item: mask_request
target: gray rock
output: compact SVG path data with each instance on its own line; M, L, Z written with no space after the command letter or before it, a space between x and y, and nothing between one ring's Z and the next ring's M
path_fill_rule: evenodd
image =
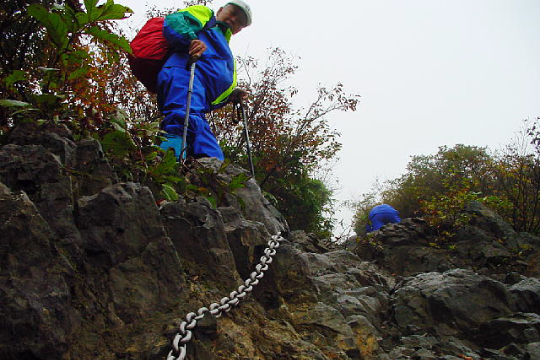
M37 145L20 146L18 145L9 144L0 148L0 180L13 191L24 191L31 199L35 200L39 199L41 184L48 183L58 183L62 175L62 165L58 157L48 151L43 146Z
M469 223L451 231L453 235L442 241L423 219L405 219L400 223L386 226L364 238L359 240L353 251L362 259L372 261L393 274L404 276L409 276L427 272L444 272L451 269L461 268L480 272L485 275L503 279L506 274L513 272L527 273L531 276L538 275L538 255L540 251L540 238L527 234L518 234L494 212L479 203L474 202L465 210L472 215Z
M509 288L515 300L518 311L525 312L531 312L540 313L540 279L536 278L527 278L518 283L513 285Z
M30 122L19 124L9 135L9 143L22 146L29 145L40 145L58 157L65 166L71 168L75 167L76 161L75 151L76 147L72 132L64 125L50 123L46 123L39 126Z
M275 234L288 231L288 227L284 218L269 202L262 194L261 190L258 185L253 179L249 179L244 186L236 188L232 191L228 191L225 195L228 203L242 213L244 218L248 220L260 222L264 225L271 234ZM218 179L227 184L231 183L232 179L241 175L248 176L248 172L240 167L232 164L223 167L222 162L215 158L202 158L196 160L203 168L212 169L216 174Z
M441 324L445 324L459 332L467 333L481 324L499 317L511 314L512 298L508 289L500 283L467 270L456 269L443 273L427 273L406 279L402 287L397 290L394 296L394 310L397 323L400 327L405 328L410 324L424 330L434 330Z
M219 211L213 209L209 203L202 200L191 203L182 201L166 204L161 211L162 218L168 235L175 247L177 254L182 260L184 265L191 269L200 267L199 276L210 279L219 280L220 284L229 288L239 281L234 258L227 237L225 225Z
M113 184L118 182L118 178L116 174L105 157L100 143L94 139L85 139L77 144L76 153L76 169L78 177L78 185L77 190L80 196L90 196Z
M467 210L475 217L447 243L436 243L435 232L421 219L408 219L382 228L366 241L357 241L341 250L301 231L289 234L286 222L264 198L258 186L245 170L211 158L194 161L187 177L193 185L212 188L218 199L212 203L205 197L186 198L157 207L151 190L137 183L119 183L98 142L88 139L76 143L67 128L51 126L54 132L37 133L28 126L11 133L11 144L0 147L0 359L165 359L171 348L170 344L186 314L232 295L259 263L270 236L281 231L285 238L257 285L236 307L216 320L207 313L198 322L187 348L191 360L245 359L326 360L464 359L509 360L538 358L540 340L539 279L531 276L540 242L536 236L516 233L491 211L475 203Z
M0 311L0 350L0 358L17 359L29 356L45 359L60 358L68 347L69 336L80 324L81 319L78 311L71 306L71 293L66 277L71 277L74 272L66 260L53 245L56 240L54 233L40 214L35 206L24 192L10 193L3 187L0 197L0 227L1 231L0 242L0 302L1 306Z
M533 342L535 343L530 343L525 346L525 351L526 349L527 354L531 360L534 359L540 359L540 342Z
M481 325L476 339L480 343L484 346L490 348L500 348L509 345L513 343L518 344L524 344L540 342L540 315L532 313L518 313L507 317L501 317L487 322Z

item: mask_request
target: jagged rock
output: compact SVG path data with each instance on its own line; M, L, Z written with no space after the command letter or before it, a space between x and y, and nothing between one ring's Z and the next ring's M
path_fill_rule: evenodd
M14 191L20 190L25 192L37 207L41 215L49 222L63 244L74 257L81 239L73 218L73 196L78 195L93 194L117 181L116 176L105 159L99 143L95 140L85 140L76 144L70 131L64 126L49 124L39 128L32 124L24 124L15 129L9 136L13 143L5 146L0 150L0 179ZM77 173L77 177L68 176Z
M474 215L471 220L471 224L477 228L486 231L487 233L491 233L499 235L503 238L512 237L515 233L511 226L507 223L497 214L485 206L478 202L474 201L469 203L466 208L465 211Z
M263 254L263 252L271 236L268 232L267 228L262 223L245 219L240 221L231 223L225 223L225 230L227 238L233 257L236 268L242 279L247 279L253 268Z
M178 303L177 295L182 292L185 285L181 265L173 246L166 234L154 198L148 189L138 184L128 183L114 185L93 196L80 198L78 205L77 222L83 241L81 246L85 256L82 265L93 283L99 287L107 288L114 313L125 323L131 323L141 317L148 317L152 311L161 311ZM101 276L103 271L109 274L107 279Z
M276 283L270 286L276 288L280 306L279 311L284 312L293 326L307 336L320 342L337 345L335 358L370 359L380 357L379 346L381 317L385 314L388 286L391 281L380 275L372 265L362 261L352 253L342 250L334 251L322 254L314 253L304 253L295 247L285 243L277 258L273 273ZM302 282L296 284L295 279ZM330 343L325 337L330 338ZM342 351L341 356L338 350Z
M225 196L229 204L241 212L245 219L263 223L271 234L276 234L282 232L288 232L288 227L284 218L269 202L262 194L261 190L258 185L253 179L249 179L244 186L238 188L233 191L228 191ZM215 158L203 158L196 161L202 166L215 172L218 179L228 184L231 183L233 177L243 174L249 174L246 170L236 165L230 164L224 167L222 163Z
M472 215L470 223L459 227L458 231L443 243L424 220L418 218L404 219L401 223L386 225L354 246L349 239L347 246L352 248L355 253L363 259L373 261L395 275L409 276L425 272L442 272L452 269L460 268L474 270L493 277L500 277L512 272L534 275L539 271L538 260L540 253L540 238L527 234L518 234L495 213L479 203L472 203L468 210Z
M243 168L211 159L196 160L187 176L194 185L214 186L219 199L211 204L205 197L185 198L157 207L151 189L136 183L119 183L98 142L90 139L76 142L64 126L25 127L21 127L10 135L11 144L0 147L0 359L163 359L171 349L171 341L187 313L220 301L250 277L272 234L282 233L285 237L259 283L238 305L218 319L206 316L199 321L187 349L191 360L249 359L320 360L471 359L510 360L539 358L540 291L534 260L540 246L536 236L516 233L490 210L474 204L468 210L476 216L453 237L452 243L436 243L436 234L423 219L404 219L403 223L384 226L364 243L353 239L341 250L299 230L291 232L282 216L264 198L257 184Z
M507 346L513 349L521 349L518 356L525 356L526 352L520 344L534 343L539 341L540 319L538 313L514 313L516 306L509 288L501 283L468 270L457 269L442 273L427 273L404 279L403 283L395 293L393 303L394 313L398 326L405 332L412 332L417 334L432 333L438 339L435 346L431 346L436 352L451 355L457 351L462 353L475 354ZM492 354L486 358L506 358L511 351L507 349L500 356ZM448 347L451 342L462 342L458 348ZM410 349L410 346L400 345L397 349ZM400 343L408 345L403 338ZM523 283L521 288L527 287Z
M534 312L540 310L540 279L536 278L527 278L518 283L513 285L509 288L514 298L516 305L518 311L525 312Z
M0 291L3 305L0 314L3 326L0 336L0 354L2 359L58 359L70 354L74 357L84 358L84 349L89 346L104 353L109 344L103 343L107 333L96 331L107 323L108 334L125 331L124 325L148 318L177 304L184 287L182 267L171 243L164 233L158 211L150 194L138 185L128 184L105 190L94 197L80 200L79 224L82 236L80 258L72 258L65 252L51 228L25 193L8 193L3 185L0 200L0 221L2 233Z
M532 313L517 313L510 317L502 317L491 320L482 324L479 329L478 335L475 337L479 343L488 348L499 348L513 344L526 344L540 342L540 315Z
M76 162L75 171L77 171L79 176L78 192L80 196L92 195L109 186L118 182L118 178L105 157L100 143L94 139L85 139L77 144L76 153Z
M373 261L390 272L396 274L408 276L424 272L443 271L453 268L446 249L440 249L433 246L432 231L424 220L417 218L412 219L404 219L400 224L388 224L372 234L368 239L358 243L354 251L357 255L366 260Z
M412 325L423 331L436 330L443 324L457 333L468 334L480 325L497 318L512 314L513 305L511 293L503 284L486 277L476 274L468 270L456 269L443 273L426 273L405 279L403 284L394 294L393 308L397 323L403 329Z
M26 142L33 140L40 141L46 145L50 146L52 141L53 145L62 144L57 148L62 148L64 152L58 151L58 155L50 151L42 145L29 144L25 145L8 144L0 149L0 180L6 184L12 191L23 191L35 205L39 213L49 225L57 240L71 256L77 256L81 239L73 217L73 186L71 177L66 175L61 159L73 161L75 145L56 134L41 133L41 135L27 138ZM21 134L27 134L27 130L14 137L20 143L25 143Z
M24 192L10 192L2 185L3 192L0 196L0 231L2 240L0 246L0 302L2 306L0 310L0 357L4 359L18 359L27 358L50 359L60 358L69 346L68 339L72 331L80 325L81 317L77 310L71 306L71 296L67 278L73 276L73 271L64 257L59 253L54 244L56 240L54 233L40 214L35 206Z
M292 244L297 248L305 252L320 253L324 253L330 251L329 247L321 242L318 238L311 234L307 234L303 231L294 231L290 234L289 238Z
M216 280L229 287L233 286L239 279L237 274L233 255L230 248L225 230L225 225L219 211L212 209L210 203L199 197L199 201L188 204L183 201L166 204L161 211L166 230L174 245L177 253L192 274L194 268L198 268L196 275L202 278Z
M535 342L526 345L525 348L526 353L529 355L529 359L540 359L540 342Z
M59 157L60 161L68 167L74 167L76 164L76 144L70 130L64 125L59 125L52 123L46 123L40 126L29 122L23 123L16 127L9 135L9 143L22 146L27 145L38 145L42 146L55 155Z
M40 145L31 145L23 146L8 144L0 149L0 178L4 184L14 191L23 191L30 197L39 201L41 189L40 184L58 183L62 176L62 164L59 158Z

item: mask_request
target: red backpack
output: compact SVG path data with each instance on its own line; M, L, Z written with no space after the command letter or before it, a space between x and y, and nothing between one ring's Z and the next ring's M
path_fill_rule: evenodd
M168 44L162 33L164 21L163 17L150 18L131 42L132 54L128 54L129 65L133 73L137 78L150 92L157 93L157 78L158 74L166 60L169 49Z

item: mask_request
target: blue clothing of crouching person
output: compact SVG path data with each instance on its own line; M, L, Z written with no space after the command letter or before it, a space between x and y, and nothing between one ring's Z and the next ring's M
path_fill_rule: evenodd
M390 223L399 223L401 220L399 216L398 211L391 206L386 204L382 204L374 207L369 214L369 221L366 225L366 234L379 229L384 225Z

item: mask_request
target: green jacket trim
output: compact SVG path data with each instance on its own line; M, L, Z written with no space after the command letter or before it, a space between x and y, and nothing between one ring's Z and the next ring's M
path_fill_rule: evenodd
M214 14L212 10L202 5L195 5L178 11L167 16L167 24L179 34L184 34L191 40L197 39L197 33L203 29L207 22L211 19Z

